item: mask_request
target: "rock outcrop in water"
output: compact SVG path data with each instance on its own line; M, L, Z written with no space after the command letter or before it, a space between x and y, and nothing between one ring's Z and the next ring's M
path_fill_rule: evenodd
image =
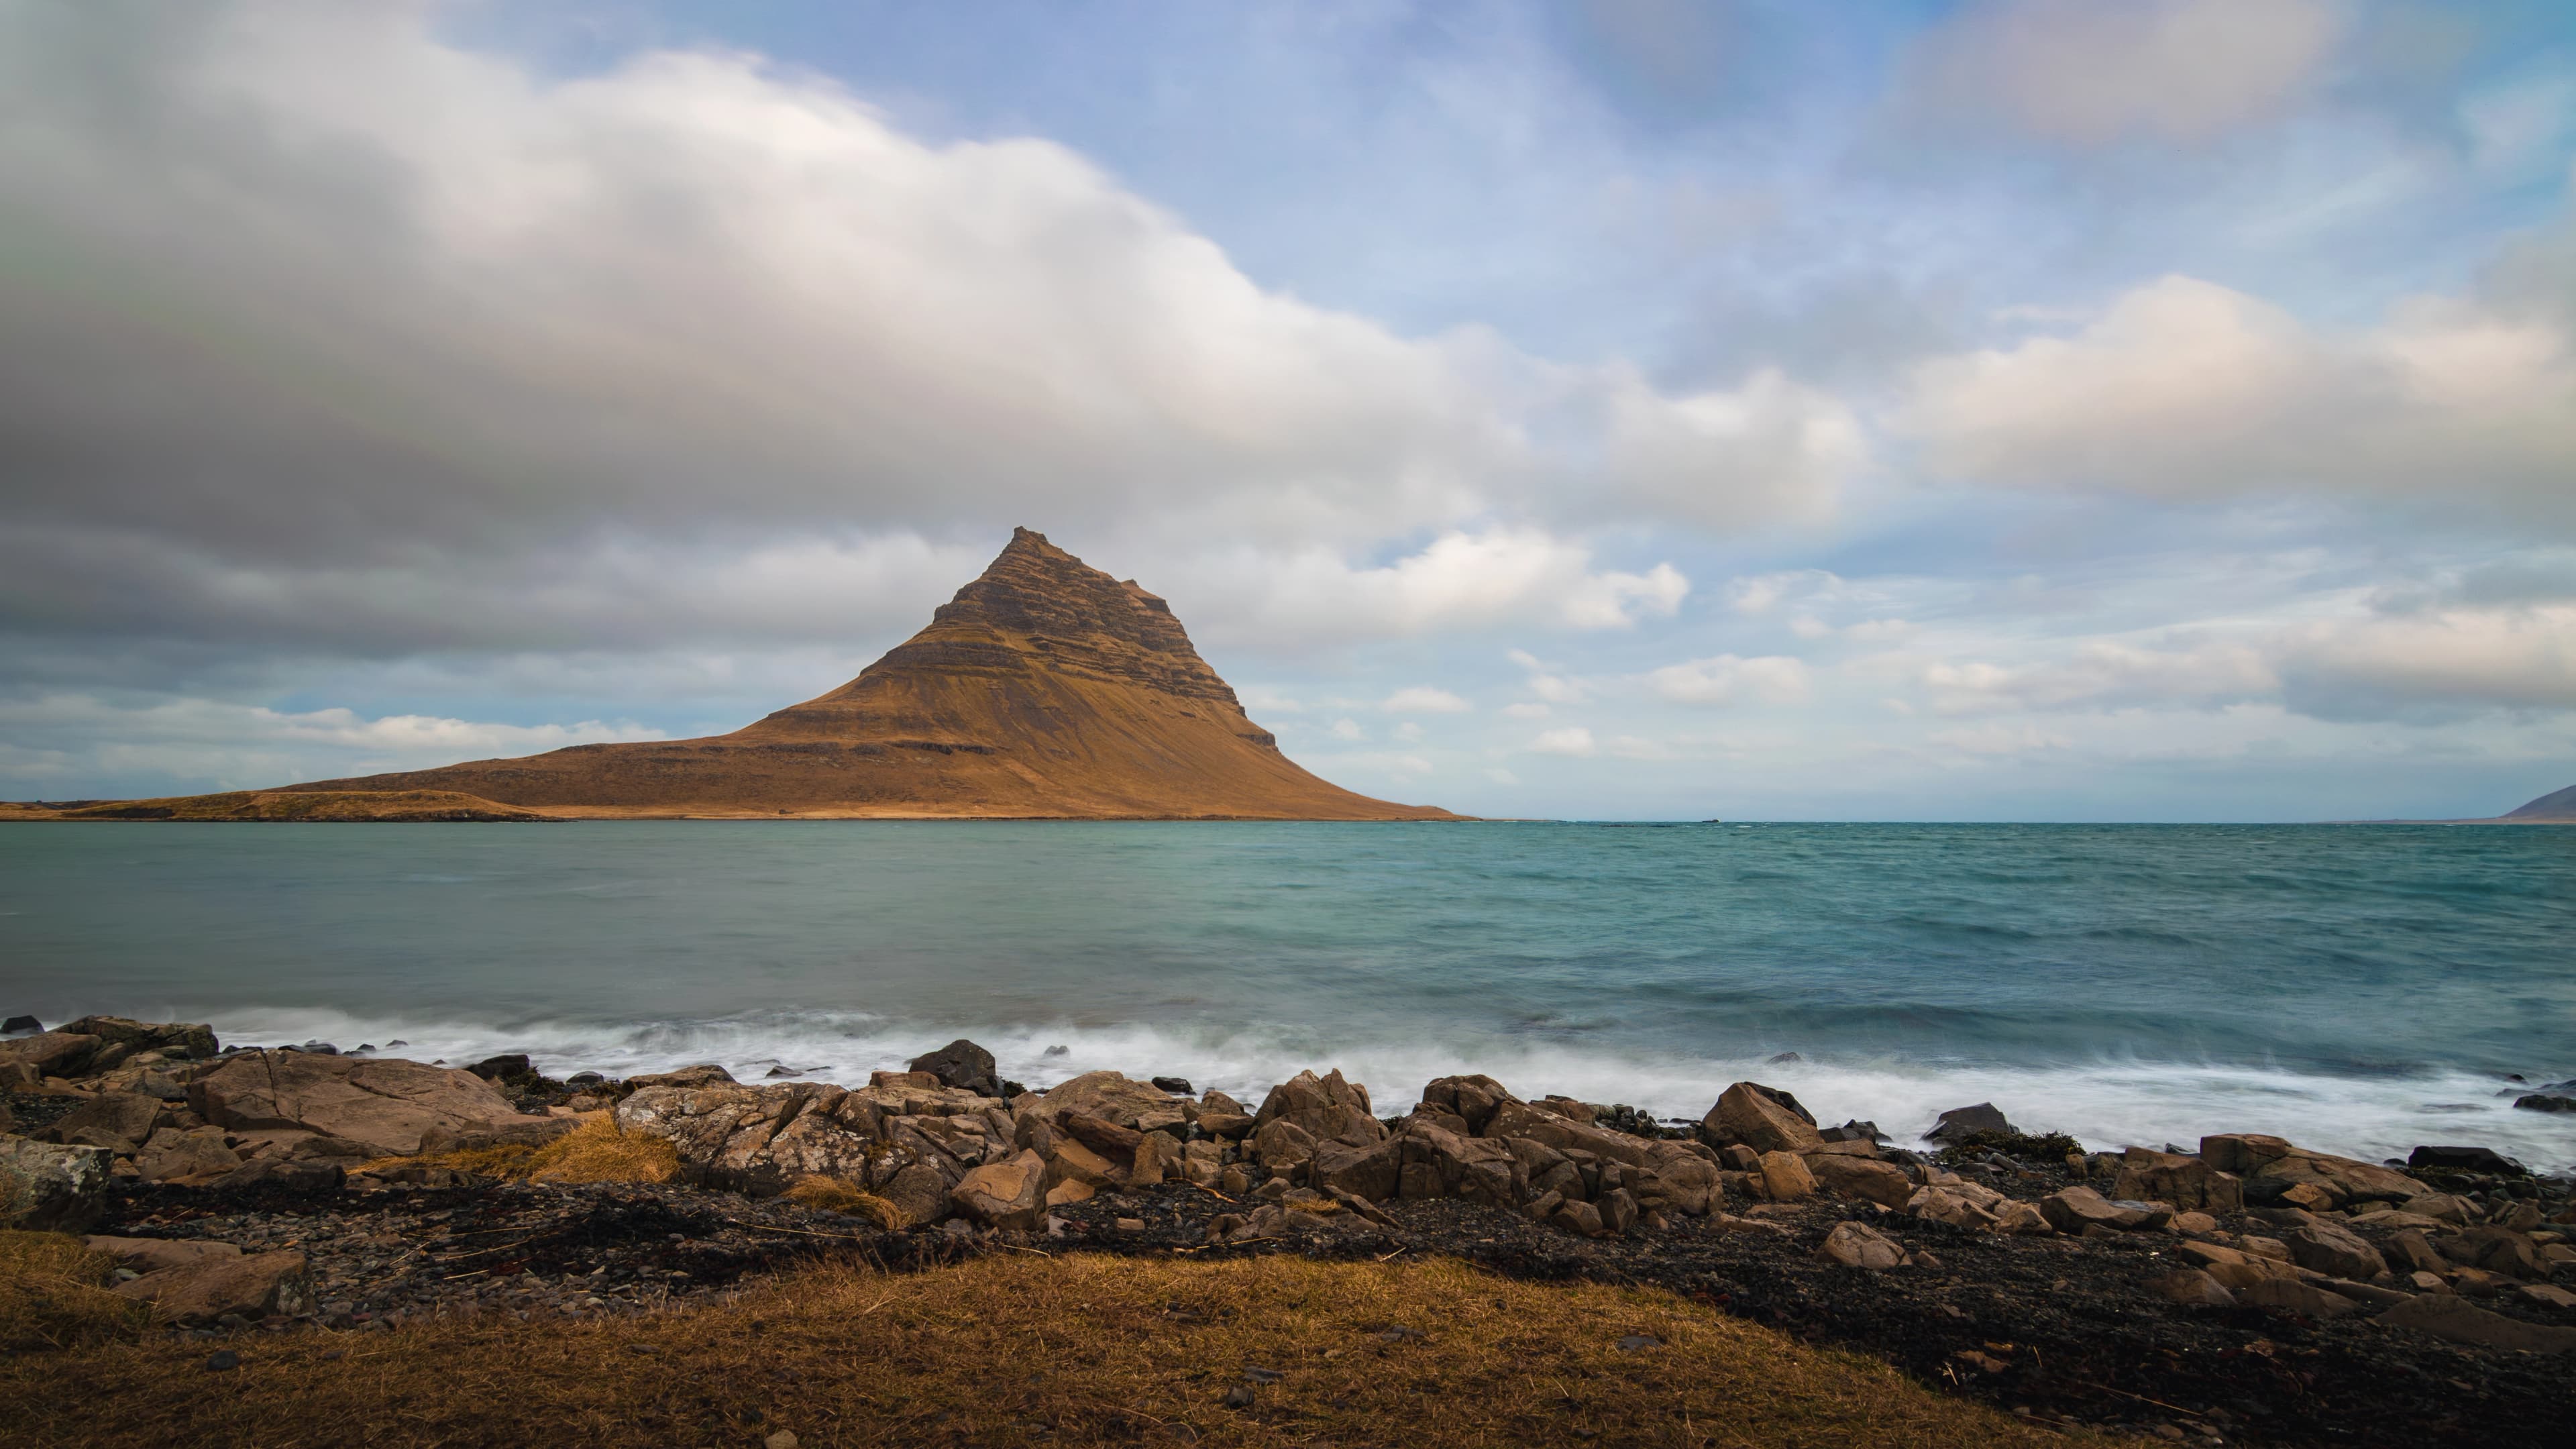
M678 817L699 816L1355 819L1454 819L1446 810L1378 801L1331 785L1289 760L1200 656L1165 602L1132 581L1120 582L1022 528L986 571L937 610L931 624L845 685L727 735L679 741L582 745L531 757L309 783L255 798L295 798L304 818ZM282 818L241 795L214 810L202 798L90 805L64 814L84 818Z

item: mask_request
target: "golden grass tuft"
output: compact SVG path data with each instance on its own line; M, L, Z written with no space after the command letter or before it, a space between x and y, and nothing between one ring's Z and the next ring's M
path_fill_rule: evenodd
M575 1130L535 1150L527 1160L524 1176L531 1181L573 1184L600 1182L662 1183L676 1177L681 1163L675 1146L664 1138L622 1131L608 1112L587 1114Z
M87 1248L80 1239L59 1233L0 1231L0 1350L12 1354L87 1347L136 1336L152 1322L149 1307L112 1294L104 1286L117 1261Z
M882 1230L895 1231L910 1225L908 1215L896 1204L845 1179L813 1173L802 1178L784 1194L791 1200L812 1208L866 1218Z
M1504 1280L1455 1262L1326 1263L1285 1256L1219 1262L1014 1252L899 1276L843 1264L786 1275L724 1302L620 1320L435 1320L362 1339L316 1332L233 1339L243 1366L229 1375L196 1372L204 1346L162 1341L0 1362L12 1446L188 1441L191 1445L749 1443L788 1429L805 1445L1402 1445L1430 1449L1576 1442L1700 1449L1709 1444L1809 1449L1902 1443L1912 1449L2030 1449L2064 1440L1928 1388L1871 1359L1814 1349L1658 1290Z

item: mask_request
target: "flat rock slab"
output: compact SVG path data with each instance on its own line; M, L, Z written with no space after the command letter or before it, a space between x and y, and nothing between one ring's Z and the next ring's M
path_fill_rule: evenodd
M2411 1298L2377 1315L2374 1321L2387 1326L2410 1329L2453 1341L2548 1354L2576 1352L2576 1328L2535 1324L2482 1309L2455 1295L2427 1294Z
M189 1104L210 1123L237 1130L298 1129L358 1143L376 1156L417 1152L424 1135L435 1127L457 1132L527 1120L492 1084L470 1073L400 1060L370 1060L296 1052L262 1051L239 1054L188 1085Z

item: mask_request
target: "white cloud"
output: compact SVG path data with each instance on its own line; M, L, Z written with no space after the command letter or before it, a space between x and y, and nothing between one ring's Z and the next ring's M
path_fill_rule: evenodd
M2268 696L2279 690L2279 680L2263 650L2243 642L2219 641L2176 649L2151 648L2119 640L2096 639L2079 643L2067 658L2019 665L2002 665L1980 661L1930 663L1920 675L1937 713L1954 714L2023 710L2090 709L2125 707L2200 707Z
M1449 532L1386 565L1354 567L1335 549L1319 547L1283 553L1238 550L1173 561L1175 578L1159 591L1190 601L1193 617L1212 620L1211 635L1256 635L1273 648L1288 640L1320 641L1406 635L1524 621L1582 630L1626 627L1645 617L1671 615L1691 586L1673 566L1659 563L1643 573L1595 569L1591 548L1533 527L1495 527L1476 532Z
M2576 710L2576 602L2517 608L2485 609L2458 608L2311 625L2291 632L2282 645L2279 667L2290 707L2322 718L2437 717L2484 709Z
M1505 706L1502 712L1505 716L1516 719L1535 719L1547 717L1553 712L1549 704L1532 701L1524 701Z
M1809 696L1809 670L1801 660L1783 656L1742 657L1726 654L1659 668L1647 675L1649 686L1658 697L1676 703L1709 706L1729 706L1741 703L1788 704L1804 702Z
M1542 732L1531 741L1529 748L1533 753L1573 757L1587 757L1596 753L1598 747L1591 731L1586 727L1574 726Z
M1399 724L1392 732L1392 738L1401 743L1420 743L1426 736L1425 729L1417 722L1408 720Z
M1452 691L1429 686L1411 686L1395 691L1381 703L1380 708L1390 713L1458 713L1472 711L1473 705Z
M12 743L12 754L0 758L0 778L40 792L56 780L116 780L138 789L175 781L173 788L257 788L292 781L431 767L466 759L520 756L576 744L665 738L664 732L627 723L590 722L523 726L408 714L368 718L344 707L295 712L197 698L166 698L126 704L87 695L55 694L0 702L0 728Z
M1496 784L1508 786L1515 786L1521 783L1519 777L1510 769L1494 766L1483 771L1485 778Z
M1985 0L1963 8L1926 38L1912 59L1910 83L1916 103L2001 119L2046 139L2097 144L2137 134L2193 143L2276 113L2315 79L2337 40L2339 7L2326 0Z
M1333 722L1329 729L1330 734L1337 739L1347 741L1359 741L1366 738L1364 728L1351 718L1343 718Z
M1920 440L1934 468L1964 482L2072 489L2105 488L2179 500L2295 490L2330 498L2474 499L2566 524L2576 509L2576 355L2564 323L2534 310L2497 311L2470 301L2422 297L2395 308L2378 328L2345 337L2313 333L2280 308L2210 282L2172 275L2124 294L2073 334L2034 337L2010 347L1936 359L1918 367L1896 425Z

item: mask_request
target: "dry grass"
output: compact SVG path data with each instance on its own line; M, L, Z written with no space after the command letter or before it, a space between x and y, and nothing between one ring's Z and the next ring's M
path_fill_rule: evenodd
M639 1133L625 1133L605 1111L584 1115L576 1129L542 1146L509 1143L409 1157L385 1157L361 1165L360 1172L410 1165L431 1166L490 1178L572 1184L603 1182L662 1183L676 1177L680 1165L676 1148L666 1140Z
M810 1207L866 1218L882 1230L899 1230L909 1225L908 1215L898 1205L845 1179L815 1173L802 1178L785 1193L789 1199Z
M805 1446L1111 1444L1499 1446L1544 1443L2011 1449L2055 1440L1987 1408L1942 1397L1872 1361L1810 1349L1663 1292L1501 1280L1456 1263L1324 1264L1286 1256L1224 1263L1007 1253L900 1277L834 1266L785 1277L728 1304L618 1322L432 1323L384 1334L295 1334L231 1339L243 1366L221 1375L198 1370L207 1346L164 1341L0 1360L13 1444L321 1445L755 1443L783 1427ZM1249 1405L1228 1406L1227 1391L1249 1385Z
M108 1292L103 1286L116 1265L114 1258L87 1249L78 1238L56 1233L0 1231L0 1349L12 1354L89 1347L119 1339L132 1339L151 1323L151 1309Z

